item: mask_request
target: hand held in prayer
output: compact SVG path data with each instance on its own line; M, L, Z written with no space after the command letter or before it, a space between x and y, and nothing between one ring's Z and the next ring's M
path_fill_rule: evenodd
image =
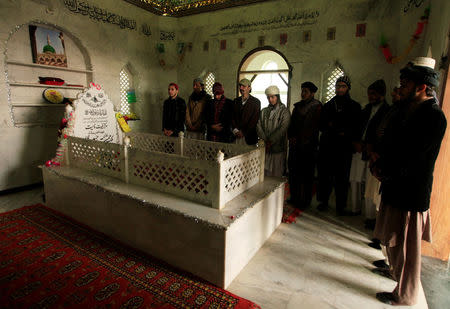
M297 141L296 138L290 138L289 140L289 144L293 146L295 146Z
M212 129L218 132L222 131L223 127L222 127L221 123L217 123L219 124L211 125L211 127Z
M239 131L235 133L235 136L239 138L240 138L244 137L242 131L239 130Z
M361 142L354 142L353 144L355 151L355 152L360 153L363 151L363 146Z

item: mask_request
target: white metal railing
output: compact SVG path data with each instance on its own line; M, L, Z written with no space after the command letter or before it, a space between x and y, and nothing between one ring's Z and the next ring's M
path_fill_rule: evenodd
M256 184L264 180L264 147L258 147L184 139L183 134L179 137L167 137L159 135L143 133L126 134L123 145L102 142L73 137L69 137L65 164L71 166L92 171L120 179L127 183L135 184L171 194L219 209L223 207L227 202Z

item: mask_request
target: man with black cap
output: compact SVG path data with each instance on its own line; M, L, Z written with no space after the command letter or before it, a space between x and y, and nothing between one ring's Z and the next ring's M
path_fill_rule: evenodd
M288 130L289 148L288 166L289 170L290 202L296 207L302 209L309 207L312 197L312 190L317 153L320 115L322 107L322 103L314 98L314 96L318 89L313 83L308 81L301 84L301 101L294 104L294 108L292 114Z
M244 144L253 145L257 143L258 139L256 128L259 119L261 106L260 100L250 95L251 89L251 81L245 78L239 81L239 92L242 95L234 100L232 121L233 133L236 139L236 144Z
M400 91L401 105L395 117L389 122L384 130L378 159L372 167L373 174L381 181L381 206L377 216L374 234L386 247L389 263L392 268L392 275L398 283L393 292L387 292L377 293L377 299L385 303L396 305L414 305L417 301L420 284L421 252L421 240L431 241L431 225L429 211L430 196L432 187L434 166L446 128L446 119L434 96L434 87L438 86L439 75L434 69L434 59L421 57L411 66L405 68L400 71L401 86Z
M336 198L336 211L337 215L346 215L346 209L349 181L349 175L354 147L354 143L359 140L361 107L359 103L351 99L349 92L351 85L350 80L348 76L342 76L337 79L335 86L336 88L336 95L328 102L323 106L321 114L320 125L321 136L319 146L318 173L319 178L318 197L319 204L318 209L321 211L328 209L328 201L334 184Z
M190 97L186 105L186 138L198 139L202 140L205 139L205 132L204 111L206 103L212 98L204 89L204 81L200 78L196 78L193 82L193 92Z

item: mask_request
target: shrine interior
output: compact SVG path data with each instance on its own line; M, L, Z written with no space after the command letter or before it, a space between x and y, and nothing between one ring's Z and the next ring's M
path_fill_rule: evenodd
M313 197L312 205L290 224L281 223L287 178L264 177L264 153L243 147L217 149L206 144L190 144L179 137L168 149L158 136L162 136L163 102L168 98L167 87L172 82L179 86L178 96L187 100L191 94L194 79L201 78L205 83L205 91L213 96L212 84L219 82L223 85L225 97L232 100L239 96L239 81L245 77L252 81L252 95L261 100L261 108L270 106L264 90L271 85L278 85L281 100L291 113L301 98L301 83L311 81L318 87L315 98L324 104L334 96L337 76L348 75L351 80L350 96L363 107L368 104L367 89L376 80L385 79L390 104L390 91L399 84L399 71L416 57L432 57L441 76L436 96L446 117L450 117L450 78L449 71L450 39L450 1L444 0L241 0L163 1L139 0L1 0L0 7L1 72L0 108L0 214L34 204L67 203L68 215L129 245L147 251L157 251L157 257L265 308L388 308L374 297L376 292L394 289L394 282L370 272L371 262L384 258L381 251L367 246L372 237L372 230L365 228L362 216L335 216L334 211L322 212L315 210L319 202ZM87 96L110 102L109 120L89 128L91 138L107 133L101 142L123 144L127 127L132 144L142 135L148 141L154 139L155 160L176 168L204 168L205 172L189 184L205 195L181 193L172 188L162 189L141 177L115 176L109 171L96 180L90 173L96 171L76 162L74 145L77 141L57 134L68 105ZM411 308L450 308L450 207L450 140L446 132L435 168L430 210L432 219L433 244L422 243L422 288L418 304ZM149 192L157 192L154 204L174 203L175 210L185 215L174 218L168 213L158 235L146 237L126 232L122 235L113 229L144 229L138 213L129 215L125 207L120 218L94 217L76 208L78 199L87 201L92 193L92 215L108 211L106 200L119 207L129 204L139 210L139 203L124 201L129 185L141 185L144 191L132 188L141 201L153 203ZM235 192L223 186L224 171L232 169L233 157L245 157L251 170L232 181L245 183L245 188ZM44 186L45 164L57 157L71 158L70 166L86 170L86 174L70 175L71 169L53 173L48 168ZM88 186L100 188L111 175L121 181L111 192L90 191ZM179 237L168 254L157 250L164 240ZM80 108L74 123L85 117L99 116ZM217 250L212 253L202 248L202 232L207 246L213 241ZM123 148L117 147L108 163L124 155ZM189 248L188 238L198 236L198 247ZM221 267L210 271L208 257ZM127 171L136 162L124 158ZM255 248L241 253L249 242L255 243ZM179 224L180 231L168 227L168 223ZM146 155L132 153L142 163ZM197 150L203 147L213 149L208 154ZM195 203L203 204L204 209L197 212ZM157 220L157 215L150 215L144 220ZM46 50L57 54L48 59ZM220 236L216 229L227 230ZM63 206L54 208L64 213ZM336 203L332 194L330 204Z

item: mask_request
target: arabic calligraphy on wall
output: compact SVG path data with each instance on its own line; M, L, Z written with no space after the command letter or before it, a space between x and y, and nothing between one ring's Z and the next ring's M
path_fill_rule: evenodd
M235 23L229 24L220 28L220 34L234 34L238 33L255 31L260 30L283 28L310 25L317 23L318 18L320 14L318 10L313 11L306 11L294 13L287 15L282 15L267 19L260 20L256 21L251 21L239 23Z
M404 13L408 12L410 9L414 7L418 8L425 2L422 0L408 0L405 2L407 2L404 7L403 10Z
M64 0L65 5L71 12L83 15L88 17L94 20L119 26L122 29L137 30L137 25L136 20L124 17L120 15L110 12L106 10L90 4L87 2L76 0ZM151 35L150 26L144 23L141 27L140 30L141 33L147 36Z

